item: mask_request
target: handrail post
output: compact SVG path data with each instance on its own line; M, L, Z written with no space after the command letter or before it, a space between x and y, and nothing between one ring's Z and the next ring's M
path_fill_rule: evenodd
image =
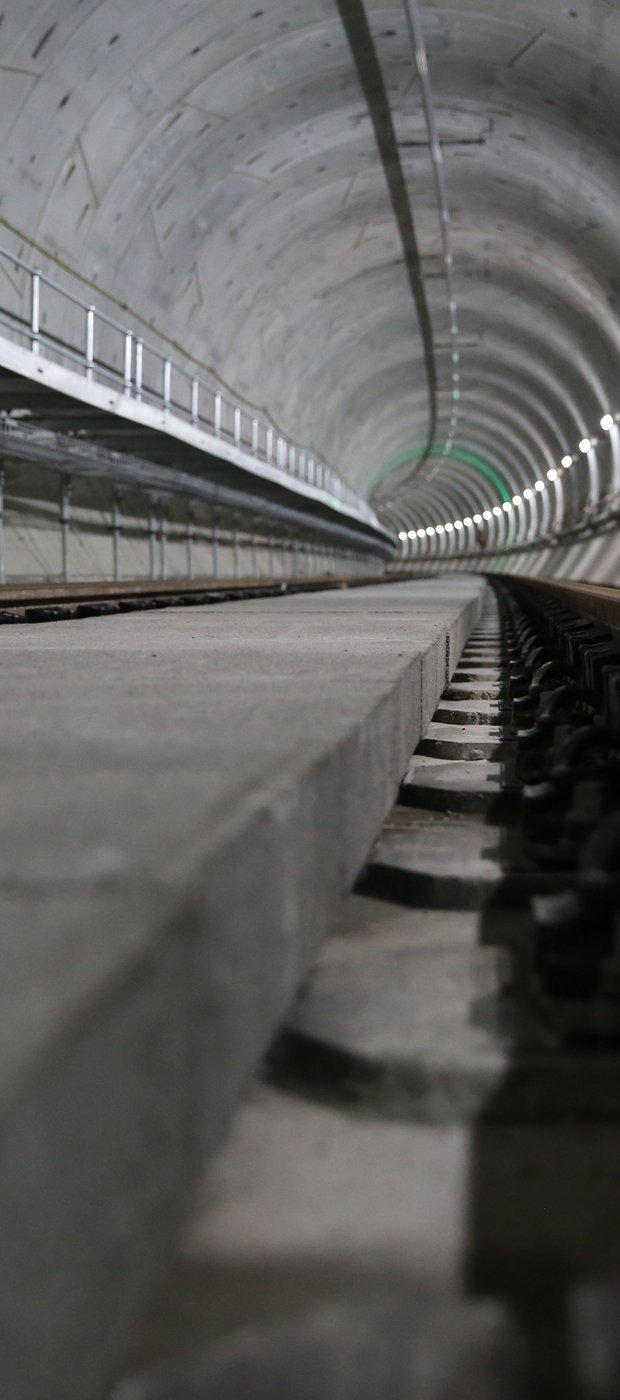
M186 544L187 576L190 581L193 575L193 547L194 523L191 508L190 506L188 509L186 524Z
M294 446L290 446L288 456L288 469L291 474L295 474L296 464L296 450Z
M0 585L6 584L6 573L4 544L4 488L5 476L4 471L0 468Z
M220 437L221 433L222 417L222 396L220 392L216 392L214 399L214 431L216 436Z
M240 577L240 565L239 542L239 532L237 519L235 517L233 533L233 545L234 567L234 577L237 581Z
M157 576L156 563L157 516L156 511L157 503L156 499L151 499L150 507L149 526L149 541L150 573L151 579L155 580Z
M170 408L171 396L171 363L170 359L165 359L163 363L163 385L162 398L164 409L167 410Z
M62 568L62 578L64 582L69 582L69 539L71 496L71 478L66 475L62 475L61 482L60 513Z
M124 338L124 392L126 395L131 393L132 375L133 341L133 335L131 331L126 331Z
M251 445L253 455L258 455L259 443L259 424L258 419L254 416L251 423Z
M86 375L87 379L92 380L94 367L94 347L95 325L95 306L91 304L87 309L86 326Z
M139 336L136 340L135 353L135 396L138 401L142 401L143 377L143 340Z
M234 412L234 440L236 445L239 445L241 440L241 411L239 407L235 407Z
M120 491L116 488L113 493L112 512L112 530L113 552L113 579L116 583L119 578L119 550L121 521L120 506Z
M167 572L166 546L167 542L167 528L168 524L163 502L160 507L160 576L162 580L166 580Z
M197 377L193 377L191 383L191 421L194 426L197 426L199 421L199 381Z
M270 425L266 430L266 437L265 454L267 463L271 464L273 460L273 440L274 436L273 429Z
M40 344L39 340L40 330L40 296L41 274L39 270L35 269L32 274L31 283L31 347L34 354L39 354L40 350Z

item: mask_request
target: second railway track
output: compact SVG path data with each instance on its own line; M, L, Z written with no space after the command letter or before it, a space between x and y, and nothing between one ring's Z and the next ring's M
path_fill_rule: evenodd
M7 586L0 589L0 625L27 623L48 623L171 608L215 605L257 598L285 597L295 593L314 592L368 585L368 577L335 576L318 579L295 578L272 580L205 580L189 582L185 580L74 583L68 584L24 584L20 586Z

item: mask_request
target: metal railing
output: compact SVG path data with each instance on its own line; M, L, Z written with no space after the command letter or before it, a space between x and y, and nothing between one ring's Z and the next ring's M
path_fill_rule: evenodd
M378 525L377 517L366 501L332 469L285 436L268 419L228 397L216 385L211 384L93 304L88 303L5 247L0 246L0 260L26 275L26 288L15 294L19 306L14 312L0 303L0 324L16 340L24 339L34 355L44 354L81 372L87 380L112 385L137 402L147 403L219 438L263 463L322 491L327 498L344 505L369 524Z

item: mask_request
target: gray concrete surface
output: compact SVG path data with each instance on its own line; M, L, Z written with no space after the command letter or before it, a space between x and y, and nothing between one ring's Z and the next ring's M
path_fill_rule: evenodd
M113 1400L251 1400L332 1400L518 1400L520 1392L515 1339L501 1309L489 1303L456 1303L436 1309L413 1297L392 1297L388 1295L377 1299L349 1301L337 1300L282 1323L242 1330L234 1337L185 1362L121 1387Z
M345 904L336 935L326 941L287 1019L291 1058L304 1043L335 1050L354 1081L356 1069L361 1071L357 1095L383 1117L445 1123L474 1119L507 1070L514 1034L508 1015L502 1018L499 1002L503 986L509 979L505 950L481 945L481 917L473 911L411 909L354 895ZM328 1101L331 1088L326 1070L323 1086Z
M408 793L413 773L434 768L418 751L393 805L353 894L343 900L262 1067L235 1115L229 1135L203 1175L170 1269L145 1315L123 1377L107 1400L229 1400L359 1396L375 1400L458 1400L483 1394L490 1400L614 1400L618 1393L618 1272L620 1257L618 1057L614 1046L562 1043L540 1002L530 915L514 905L523 863L513 803L505 804L500 820L485 804L493 763L464 761L464 787L448 760L453 792ZM500 901L494 884L512 879L511 899ZM482 631L492 623L494 605L488 598ZM465 650L469 658L487 649L474 641ZM510 1330L520 1345L511 1355Z
M61 581L76 582L114 580L115 571L119 580L210 578L273 578L383 572L383 561L359 554L352 548L353 540L334 537L320 541L312 531L310 518L289 523L296 536L281 533L283 520L258 519L250 510L251 497L247 496L247 511L235 519L229 504L226 510L192 496L184 477L186 489L175 497L168 488L159 498L149 486L147 470L142 481L129 458L121 461L125 479L117 494L113 485L122 470L119 455L107 467L107 477L101 463L93 462L93 476L71 475L67 527L62 529L62 483L68 474L20 461L3 463L0 445L0 494L3 498L4 514L0 511L0 577L10 586L32 581ZM159 468L159 487L166 484L165 470ZM118 529L114 531L116 500Z
M616 1400L619 1372L617 1335L620 1208L617 1185L620 1156L616 1057L577 1052L564 1062L545 1025L511 994L516 948L528 937L522 923L504 912L491 926L487 915L408 909L356 893L343 902L289 1016L265 1072L244 1097L226 1141L203 1174L171 1267L141 1325L127 1372L107 1400L211 1400L211 1396L306 1399L309 1370L315 1380L312 1394L369 1396L374 1400L463 1400L471 1395L531 1400ZM299 1053L302 1041L331 1052L327 1060ZM394 1320L409 1317L409 1351ZM355 1080L355 1066L377 1071ZM509 1347L512 1327L521 1353ZM384 1309L377 1329L377 1299Z
M399 780L480 611L483 584L461 579L74 622L6 629L2 632L4 703L0 721L2 841L1 894L4 958L0 1096L3 1127L0 1179L2 1389L15 1400L95 1400L167 1246L198 1160L215 1145L238 1093L294 991L340 895L350 886L395 795Z

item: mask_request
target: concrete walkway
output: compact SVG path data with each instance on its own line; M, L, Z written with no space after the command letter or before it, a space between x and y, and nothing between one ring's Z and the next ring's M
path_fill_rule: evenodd
M218 1143L233 1104L285 1010L342 893L350 887L395 796L397 782L428 723L481 607L483 582L453 575L443 580L1 630L3 703L0 719L2 857L0 888L3 946L0 1098L4 1144L0 1157L2 1393L14 1400L95 1400L117 1360L137 1310L159 1267L200 1161Z

